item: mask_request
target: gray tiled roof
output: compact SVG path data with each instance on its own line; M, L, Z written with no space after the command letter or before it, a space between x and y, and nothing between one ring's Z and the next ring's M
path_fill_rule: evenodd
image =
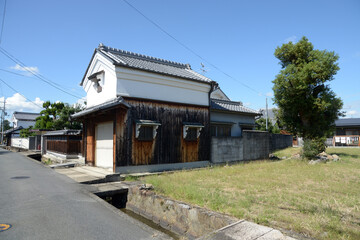
M189 64L184 64L166 60L144 55L140 54L117 49L105 46L100 44L96 51L101 53L111 59L115 65L139 69L141 70L153 72L183 78L197 81L206 82L210 83L212 80L192 70Z
M13 114L16 119L20 120L35 121L37 117L41 116L40 115L39 113L35 113L23 112L19 112L15 111Z
M335 125L338 127L351 126L360 126L360 118L342 118L344 119L339 119L335 121Z
M224 100L215 99L211 99L211 109L216 110L224 111L237 112L246 113L251 114L258 115L261 114L257 111L243 106L241 102L230 101Z
M75 119L81 117L85 116L89 114L97 112L97 111L109 109L116 106L121 105L122 105L128 108L129 106L129 104L125 102L123 98L122 97L118 97L105 102L98 105L92 106L83 110L72 115L71 114L71 118Z
M81 130L65 129L66 130L62 130L50 131L42 135L46 136L50 136L65 135L81 135Z
M23 129L22 125L21 127L20 125L19 127L7 130L8 131L4 131L4 134L7 135L16 131Z

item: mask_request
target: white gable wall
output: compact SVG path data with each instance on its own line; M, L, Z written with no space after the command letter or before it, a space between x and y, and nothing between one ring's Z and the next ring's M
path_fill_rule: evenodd
M27 128L31 126L34 126L36 122L37 121L29 121L19 120L13 116L11 120L12 124L13 122L13 127L16 128L22 126L23 128Z
M230 100L220 88L219 88L215 90L211 93L211 98L216 99L226 100L230 101Z
M86 99L87 97L87 107L89 107L103 103L107 101L116 97L116 83L115 66L106 58L99 54L96 54L93 59L83 83L83 87L87 94ZM99 81L100 86L102 87L102 91L98 93L94 87L94 83L88 80L88 77L93 74L102 70L105 72L103 80Z
M27 127L34 126L36 122L37 121L27 121L17 120L17 125L13 127L15 128L21 126L24 128L29 128Z
M184 80L179 78L133 69L122 67L116 67L117 83L117 95L128 97L143 98L155 100L165 101L198 105L209 106L209 97L210 85L207 83L203 83L195 81Z

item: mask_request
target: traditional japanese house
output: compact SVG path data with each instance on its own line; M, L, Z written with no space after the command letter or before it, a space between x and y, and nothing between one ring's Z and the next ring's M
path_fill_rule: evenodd
M105 168L110 168L118 172L124 172L131 171L131 166L143 166L152 167L171 166L186 167L186 163L202 163L210 160L210 119L209 112L211 91L215 88L216 83L204 76L192 70L189 64L183 64L108 47L101 44L95 50L84 76L80 84L87 93L87 108L71 117L83 121L83 140L86 163Z
M333 141L333 146L360 146L360 118L343 118L335 121L336 129L335 136L334 134Z
M220 137L238 137L242 136L242 130L255 130L255 118L261 115L261 113L257 111L247 107L243 106L242 102L235 101L231 101L223 91L219 87L211 93L211 103L210 107L211 115L211 136Z

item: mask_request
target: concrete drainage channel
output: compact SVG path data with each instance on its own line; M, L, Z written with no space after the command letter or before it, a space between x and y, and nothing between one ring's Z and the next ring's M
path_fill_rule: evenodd
M152 190L152 186L141 184L138 182L123 182L119 173L115 174L95 167L84 166L71 168L65 168L61 165L61 169L54 169L59 173L66 175L71 178L80 183L90 192L96 195L123 212L154 229L164 233L169 236L175 239L204 239L211 240L222 239L275 240L287 240L294 239L284 235L278 230L235 218L227 215L214 212L182 202L173 200L156 194Z
M152 186L142 185L137 182L109 182L105 183L86 185L86 188L91 192L128 215L157 230L166 234L175 239L195 239L213 231L238 221L238 219L228 216L203 209L198 207L194 207L182 202L174 201L155 194L152 190Z
M284 235L278 230L235 218L230 216L187 204L183 202L177 201L155 194L152 190L152 186L146 185L140 185L137 183L119 183L110 183L103 185L126 184L121 192L113 192L109 186L109 191L103 192L93 192L98 196L130 216L142 222L150 227L162 232L175 239L221 240L225 239L272 240L293 240L295 239ZM118 187L117 191L120 191Z
M161 232L167 235L176 240L181 239L181 237L177 234L165 228L164 228L150 220L126 208L126 206L128 198L128 188L124 187L116 191L110 190L111 191L99 192L92 192L96 195L108 203L119 209L124 213L133 218L141 222L149 227Z

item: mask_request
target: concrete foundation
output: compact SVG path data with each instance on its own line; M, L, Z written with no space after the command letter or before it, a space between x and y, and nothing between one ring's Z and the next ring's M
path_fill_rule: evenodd
M123 174L138 173L155 172L172 171L176 170L189 169L206 167L210 165L210 161L197 161L195 162L180 163L164 164L144 165L132 166L116 167L116 172L119 173Z

